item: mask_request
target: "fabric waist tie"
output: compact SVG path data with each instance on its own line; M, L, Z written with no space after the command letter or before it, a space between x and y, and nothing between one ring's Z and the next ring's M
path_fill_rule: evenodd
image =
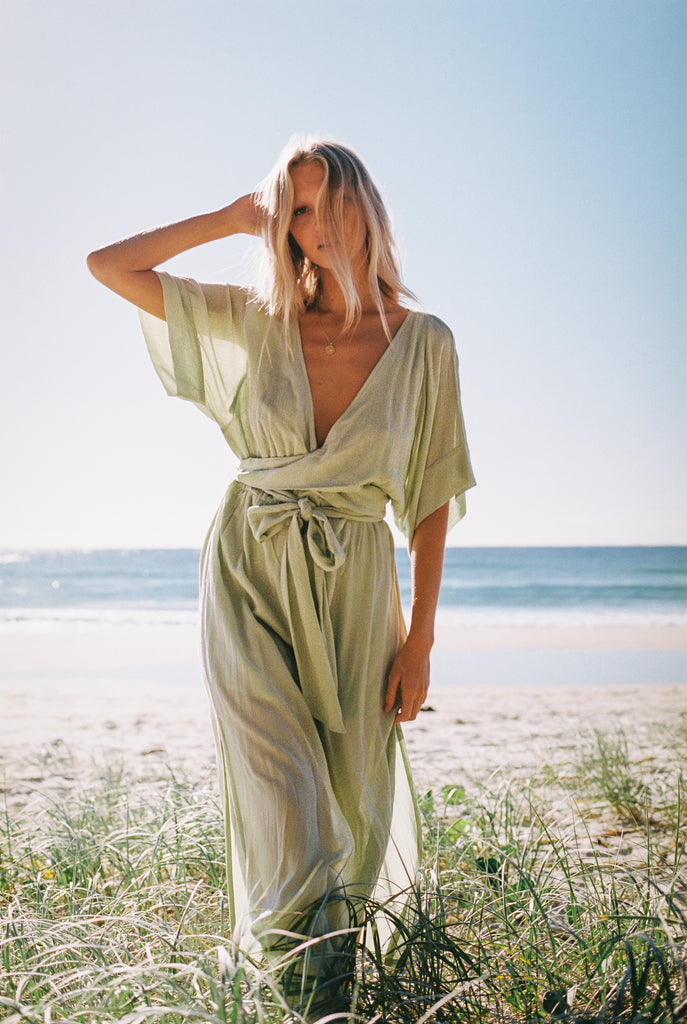
M329 609L327 575L344 564L346 554L334 531L331 520L344 518L357 521L378 522L384 518L378 514L366 514L314 504L308 497L260 492L273 502L252 504L247 511L247 519L256 541L265 542L283 530L288 531L280 567L280 588L289 619L292 636L299 638L293 645L301 690L312 715L334 733L346 732L339 700L335 643ZM306 546L313 563L321 572L310 573L306 555Z

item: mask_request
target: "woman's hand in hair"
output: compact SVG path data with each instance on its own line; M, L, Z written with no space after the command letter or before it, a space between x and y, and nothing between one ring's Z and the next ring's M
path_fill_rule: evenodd
M161 283L152 269L183 252L205 243L236 234L260 235L261 231L261 215L252 193L241 197L222 209L194 217L136 235L94 251L88 257L88 267L97 280L141 309L161 319L165 317Z
M250 235L260 236L264 217L256 203L256 195L253 193L242 196L235 201L225 210L234 228L231 233L242 233Z

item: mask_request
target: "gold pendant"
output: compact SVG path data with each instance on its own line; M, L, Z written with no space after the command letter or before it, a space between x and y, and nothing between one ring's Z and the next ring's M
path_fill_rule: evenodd
M330 342L326 345L324 349L325 353L330 356L334 354L335 354L335 349L334 345Z

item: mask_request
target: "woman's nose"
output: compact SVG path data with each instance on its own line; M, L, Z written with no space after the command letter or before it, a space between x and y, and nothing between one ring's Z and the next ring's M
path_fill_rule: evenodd
M334 235L333 225L324 218L318 218L316 221L316 232L318 245L325 245L331 243Z

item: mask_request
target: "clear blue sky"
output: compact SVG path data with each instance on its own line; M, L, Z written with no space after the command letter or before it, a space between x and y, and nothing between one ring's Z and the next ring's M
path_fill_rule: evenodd
M198 546L236 465L217 429L191 406L165 397L148 361L134 310L92 281L84 264L88 250L135 231L216 207L255 186L293 131L327 132L353 145L371 167L393 211L409 286L455 330L461 364L465 409L478 486L470 496L468 517L451 538L466 544L687 543L687 434L685 120L687 5L663 0L451 0L444 2L258 2L151 0L69 0L56 4L25 0L4 12L0 46L3 97L3 351L1 547ZM234 238L182 256L172 268L201 279L249 279L250 242Z

